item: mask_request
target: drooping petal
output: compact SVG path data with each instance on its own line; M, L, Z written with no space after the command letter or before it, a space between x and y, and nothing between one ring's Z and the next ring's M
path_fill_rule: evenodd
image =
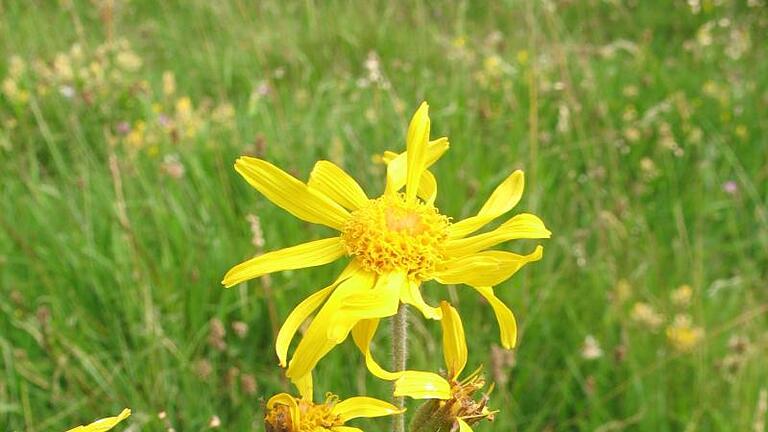
M308 297L293 309L281 327L276 338L275 345L276 351L281 367L287 366L287 352L292 340L299 328L308 317L317 310L320 306L340 283L359 270L359 266L353 260L342 272L341 274L333 284L314 293Z
M402 286L400 294L400 302L411 305L415 307L428 319L440 320L442 317L442 312L440 308L431 306L424 301L420 288L420 284L418 281L410 280Z
M442 300L441 305L443 316L440 322L442 327L443 335L443 349L445 362L449 373L452 379L456 379L463 370L466 365L467 359L467 348L464 330L458 311L447 302Z
M373 375L381 379L389 381L394 381L402 376L404 372L391 372L384 369L375 361L370 349L370 345L379 324L380 319L369 319L359 321L352 330L353 341L364 356L367 368Z
M348 211L323 194L312 189L299 180L266 161L250 157L240 157L235 164L235 169L255 188L271 201L298 218L308 222L326 225L335 229L340 230L350 215Z
M272 396L268 401L266 405L267 410L271 410L277 405L281 405L288 406L291 418L291 424L296 425L301 424L301 417L299 407L297 402L295 398L291 395L287 393L279 393L279 394Z
M462 419L457 417L456 422L458 423L459 427L459 432L473 432L473 429Z
M369 200L361 186L348 174L341 168L329 161L325 160L321 160L316 163L310 175L308 185L310 188L321 192L342 206L350 210L355 210L367 204Z
M404 275L395 274L377 277L372 273L360 270L339 284L313 320L297 348L289 364L286 375L293 380L301 378L312 370L320 359L324 356L336 345L342 342L357 322L364 319L371 319L394 315L398 307L400 284Z
M395 383L395 390L393 395L397 397L410 397L416 399L437 399L446 400L452 397L450 384L442 377L432 372L410 371L404 371L401 377Z
M313 401L313 382L312 373L310 372L300 379L299 379L294 382L298 390L301 397L305 400L311 402Z
M507 349L511 349L516 345L517 333L517 326L515 317L511 310L496 296L492 287L474 287L489 303L493 310L498 322L500 330L500 337L502 346Z
M524 172L517 170L504 180L493 192L476 216L470 217L452 224L449 228L449 238L454 239L461 238L474 232L481 228L496 218L509 211L517 205L521 198L524 190Z
M421 177L418 190L418 196L424 200L428 204L433 205L436 199L437 193L437 183L435 178L433 174L428 170L424 170Z
M402 413L404 411L389 403L374 398L366 397L352 397L336 404L332 409L332 413L339 416L342 422L361 417L368 418L378 417Z
M552 234L545 226L541 219L532 214L524 213L515 216L494 230L492 231L461 239L449 240L446 247L448 255L452 257L460 257L476 253L476 252L487 249L503 242L515 239L534 239L549 238Z
M435 280L443 284L472 284L479 281L483 281L491 275L495 274L499 269L499 262L495 259L491 257L481 256L474 254L445 261L434 275Z
M337 237L313 241L266 253L243 262L230 269L224 277L222 284L226 287L231 287L245 281L273 272L318 266L332 262L344 255L346 252L343 242Z
M406 202L409 203L415 200L423 171L426 169L426 151L430 133L430 121L428 113L428 104L424 101L414 114L408 127L406 143L407 143L407 153L406 196Z
M401 287L407 283L407 276L403 271L384 274L379 276L372 290L356 293L343 299L334 318L335 322L329 327L328 337L340 343L345 339L352 328L359 320L388 317L396 314L398 309Z
M504 251L483 251L457 259L446 261L442 266L445 270L436 273L435 279L445 284L466 284L472 286L492 286L500 284L508 279L528 263L540 260L543 254L543 247L539 245L531 254L521 255ZM490 263L496 263L495 269Z
M400 154L392 152L385 152L383 158L387 165L386 194L394 194L400 191L406 184L408 154L407 151ZM442 137L429 142L427 149L425 170L435 163L449 148L449 142L446 137Z
M88 425L80 426L68 430L67 432L106 432L131 415L131 410L126 408L119 414L117 416L100 419Z

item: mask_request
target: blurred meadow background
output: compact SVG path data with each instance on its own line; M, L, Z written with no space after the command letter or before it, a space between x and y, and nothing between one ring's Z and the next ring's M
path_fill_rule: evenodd
M433 136L449 136L452 148L435 167L440 190L436 205L456 219L475 213L494 186L516 167L526 170L527 190L517 210L538 213L555 235L544 243L544 259L525 268L496 291L516 313L522 330L517 350L509 353L498 347L498 332L491 308L465 287L426 286L427 299L451 298L462 314L470 341L470 370L482 363L495 386L490 405L501 410L495 422L478 425L477 431L765 431L768 406L768 102L768 7L765 0L413 2L265 1L6 1L0 8L0 431L58 431L131 407L135 413L119 430L262 430L263 403L271 394L286 390L272 347L275 331L294 305L337 275L339 265L279 274L226 290L219 283L225 271L248 256L327 235L326 229L302 223L265 200L233 171L233 160L243 154L264 157L305 180L317 159L329 159L348 169L374 197L383 187L382 151L403 149L406 123L422 99L431 104ZM316 374L316 398L330 390L344 398L361 393L386 399L390 386L370 377L349 340L319 364ZM437 325L411 314L411 366L436 369L443 365ZM380 331L375 354L386 363L388 338ZM386 429L388 420L355 423L376 431ZM534 243L511 242L508 249L528 253Z

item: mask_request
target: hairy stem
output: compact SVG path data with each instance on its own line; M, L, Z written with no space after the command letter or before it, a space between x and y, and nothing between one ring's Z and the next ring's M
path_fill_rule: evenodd
M405 370L407 358L407 305L401 303L397 313L392 320L392 344L393 366L393 371L400 371ZM405 414L400 414L393 417L393 432L405 432ZM395 397L393 400L395 406L401 409L404 408L404 397Z

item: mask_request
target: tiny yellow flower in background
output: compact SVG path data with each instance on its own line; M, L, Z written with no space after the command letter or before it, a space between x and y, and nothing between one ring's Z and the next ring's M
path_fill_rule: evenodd
M131 410L126 408L118 416L105 418L96 421L88 425L76 427L67 431L68 432L105 432L112 429L119 423L131 415Z
M670 299L676 306L685 307L689 307L693 292L691 286L686 284L682 285L673 291L670 295Z
M266 432L363 432L358 428L345 426L347 421L357 418L372 418L398 414L404 412L388 402L368 397L357 397L341 400L336 396L329 393L323 403L316 404L312 400L312 389L311 378L307 378L299 386L301 397L297 398L287 393L281 393L270 398L266 405L265 422Z
M694 348L704 338L704 332L702 328L693 326L691 317L688 315L677 315L671 325L667 327L666 331L667 339L674 349L681 352L687 352Z
M657 312L650 304L642 302L638 302L634 304L630 314L632 320L638 323L646 326L653 331L657 330L664 322L664 316Z
M226 274L222 282L227 288L273 272L324 265L345 256L349 257L350 263L335 282L304 300L290 313L277 337L276 350L281 365L289 367L285 374L295 382L304 378L334 346L344 341L352 329L362 320L374 320L395 315L401 302L416 307L428 319L442 319L441 309L427 304L420 291L421 283L432 279L444 284L465 284L472 287L489 302L499 322L502 346L510 349L516 342L516 323L511 311L495 295L492 287L506 280L526 264L542 258L542 246L527 255L489 249L508 240L549 238L551 233L537 216L525 213L516 215L493 230L473 235L477 231L512 209L521 200L525 178L521 171L512 172L494 191L476 215L455 223L436 209L437 183L429 168L448 150L448 138L430 139L430 122L427 103L422 103L414 115L408 128L405 153L386 152L382 158L387 165L385 193L380 197L371 199L351 176L330 161L317 161L306 184L266 161L250 157L240 157L234 168L255 188L276 204L302 220L327 226L341 232L338 236L317 240L258 256L235 266ZM286 358L289 346L299 326L319 309L289 363Z

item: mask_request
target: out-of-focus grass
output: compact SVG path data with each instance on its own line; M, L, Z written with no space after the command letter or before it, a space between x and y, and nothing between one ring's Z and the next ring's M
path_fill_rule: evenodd
M4 80L0 102L0 424L2 430L56 431L131 406L135 430L204 430L217 415L223 430L259 430L263 400L284 387L274 353L270 303L281 321L305 295L326 284L339 269L330 267L286 273L225 291L218 283L228 267L254 253L247 214L258 215L267 251L322 236L323 229L300 223L270 204L237 176L230 166L239 154L259 154L305 178L316 159L328 158L348 168L370 192L381 190L383 170L371 157L387 149L401 149L408 116L424 98L431 103L434 135L449 135L453 147L435 168L440 187L439 208L457 218L473 213L499 180L516 167L527 170L527 191L520 208L540 214L555 234L545 245L545 259L527 268L497 290L517 314L523 332L514 356L494 348L498 333L490 308L462 286L450 292L427 286L429 299L450 297L461 311L470 339L470 368L483 363L497 385L491 403L502 410L495 421L476 430L752 430L760 419L759 399L768 392L768 321L768 185L766 13L764 2L508 2L473 4L302 2L148 2L7 2L0 4L0 76ZM352 344L344 344L318 366L317 391L385 397L390 387L367 376ZM422 368L441 366L435 324L413 317L410 364ZM670 295L683 284L691 286L691 300L680 299ZM666 332L689 336L690 347L672 343ZM175 75L175 90L162 80L165 71ZM382 335L376 355L386 357L386 337ZM530 244L514 243L510 250L529 251ZM27 68L14 71L15 54Z

